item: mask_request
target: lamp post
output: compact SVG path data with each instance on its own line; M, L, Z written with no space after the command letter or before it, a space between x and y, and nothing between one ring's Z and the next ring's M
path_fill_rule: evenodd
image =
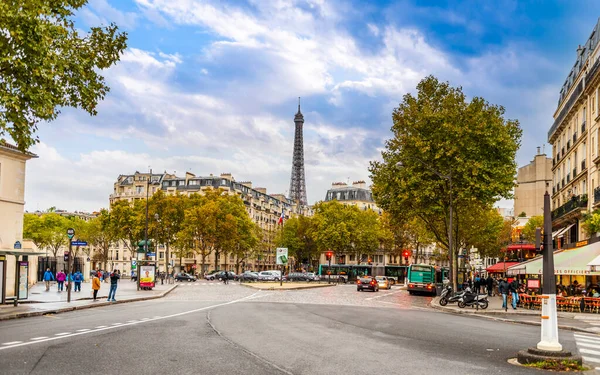
M450 262L449 276L452 282L453 290L457 290L457 282L454 267L456 260L456 272L458 269L458 264L457 259L454 255L453 250L453 203L453 190L452 171L448 174L443 174L436 170L419 158L413 156L409 156L410 159L416 160L429 170L435 174L439 177L448 181L449 199L448 241L449 258ZM395 164L400 167L403 167L402 161Z

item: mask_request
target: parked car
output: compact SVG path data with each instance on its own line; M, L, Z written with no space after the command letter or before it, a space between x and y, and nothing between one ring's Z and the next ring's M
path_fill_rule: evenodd
M376 276L375 278L377 281L379 288L384 289L391 289L391 284L390 279L389 279L385 276Z
M318 281L320 280L320 276L317 274L313 272L309 272L307 273L308 279L307 281Z
M287 280L292 281L309 281L310 279L308 274L307 273L299 272L292 272L287 275Z
M377 280L372 277L368 276L366 277L362 277L357 280L357 291L370 290L374 292L380 291L379 290L379 286Z
M197 281L197 278L187 273L180 272L175 276L175 280L178 281L184 281L193 282Z
M258 272L248 271L246 271L244 272L238 276L238 279L242 281L257 281L258 279Z
M229 271L221 271L214 274L214 279L221 280L225 277L224 276L225 272L227 272L229 281L230 280L237 280L238 276L233 272Z
M280 271L263 271L258 274L258 280L261 281L279 281L281 277L281 275Z
M207 280L214 280L215 278L215 274L216 274L222 271L214 270L207 273L205 273L204 278Z

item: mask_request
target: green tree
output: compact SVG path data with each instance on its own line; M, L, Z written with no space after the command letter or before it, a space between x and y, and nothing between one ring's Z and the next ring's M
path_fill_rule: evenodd
M44 235L47 239L47 245L55 258L59 250L68 243L67 230L69 226L69 223L66 218L56 213L49 213L41 216Z
M535 240L535 236L536 228L540 228L543 229L544 224L543 215L537 215L539 216L534 216L530 218L523 228L522 233L525 240L534 244Z
M318 250L313 237L314 233L314 222L311 217L303 216L297 216L286 220L281 230L277 232L275 241L278 247L284 247L288 248L289 257L294 261L293 268L298 269L300 264L307 263L313 266L318 261L320 253Z
M42 0L0 1L0 61L0 136L8 134L23 152L38 140L34 135L40 121L54 121L62 107L80 107L91 115L95 115L98 102L109 90L100 71L115 64L126 47L127 34L119 32L115 23L105 27L94 27L83 33L76 28L73 19L76 12L86 4L88 0L57 0L50 2Z
M144 239L145 219L145 201L141 200L135 200L133 204L125 200L115 201L111 206L110 211L111 219L114 223L115 236L117 241L122 241L129 252L133 259L137 250L137 244Z
M102 209L99 215L93 219L88 224L88 240L95 248L97 250L94 255L94 260L103 264L103 269L106 269L109 256L110 246L118 240L117 223L112 219L111 214L108 210Z
M587 235L590 236L596 233L600 232L600 210L596 210L589 214L588 214L584 217L583 228Z
M370 168L374 196L379 206L395 217L419 217L439 243L452 252L453 283L456 288L457 272L457 253L461 245L459 241L453 241L451 250L449 244L450 237L454 238L466 216L472 215L463 208L468 206L487 207L501 197L510 198L516 172L515 156L520 144L521 131L518 121L504 119L504 107L489 104L484 98L475 97L468 101L460 88L455 88L429 75L418 84L416 97L408 93L393 114L392 139L388 140L381 161L372 161ZM439 225L440 217L444 222Z
M149 205L149 232L154 239L159 243L165 245L165 258L168 264L170 259L170 245L177 241L177 234L181 231L185 216L185 210L188 205L188 198L182 194L172 195L166 195L160 190L150 198ZM178 249L185 251L177 253L181 261L183 256L187 256L189 252L184 250L185 246ZM168 272L168 266L167 264L166 269Z
M45 230L43 220L39 215L30 213L24 213L23 233L23 237L31 240L35 244L38 249L43 250L49 245L49 239Z

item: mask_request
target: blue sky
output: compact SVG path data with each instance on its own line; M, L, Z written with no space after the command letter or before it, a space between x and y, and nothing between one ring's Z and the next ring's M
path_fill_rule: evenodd
M385 1L267 0L226 1L196 0L91 0L77 15L77 27L84 30L96 25L114 22L129 34L128 48L118 64L103 73L112 90L101 104L96 118L68 108L55 122L40 125L40 143L32 149L41 157L28 163L26 210L57 208L92 211L107 206L116 176L149 169L183 175L187 170L198 175L232 173L237 180L251 180L255 186L266 187L271 194L288 192L293 144L293 118L300 95L305 119L305 155L308 198L311 203L323 199L332 181L368 180L368 162L378 158L385 139L390 137L391 114L406 92L413 92L418 81L429 73L463 88L468 96L481 96L506 108L506 117L520 120L524 133L517 163L524 165L534 157L536 146L544 146L561 86L575 60L577 45L585 43L600 14L600 2L592 1L522 1Z

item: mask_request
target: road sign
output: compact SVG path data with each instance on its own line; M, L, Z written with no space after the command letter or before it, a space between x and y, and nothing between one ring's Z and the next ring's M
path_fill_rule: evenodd
M288 248L277 248L276 251L276 264L280 265L284 265L288 263Z
M67 231L67 235L69 239L72 239L73 238L75 234L75 230L72 228L68 228Z
M156 256L156 253L148 253L145 255L150 256Z
M73 241L70 243L74 246L87 246L88 244L87 242L83 241L76 240L78 241Z
M22 249L22 245L21 245L20 241L16 241L14 244L14 249L18 250Z

